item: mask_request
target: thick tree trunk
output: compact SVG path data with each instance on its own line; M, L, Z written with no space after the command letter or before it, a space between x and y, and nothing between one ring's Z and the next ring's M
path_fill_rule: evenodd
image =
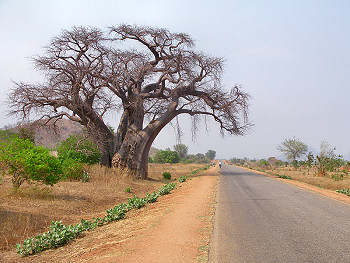
M115 153L113 140L109 142L103 143L103 144L99 146L100 154L100 159L99 163L104 166L111 167L112 165L112 160Z
M104 166L111 167L112 163L112 159L116 151L116 139L114 135L104 123L99 119L93 123L89 124L91 125L86 125L88 132L89 136L98 147L100 152L100 164Z
M149 151L152 144L154 140L159 133L176 115L175 111L167 111L162 117L155 121L149 124L148 126L141 130L139 130L133 125L129 127L123 139L123 142L119 149L114 156L112 161L112 165L115 166L129 169L134 174L136 178L141 179L146 179L148 176L148 161Z
M146 179L148 175L148 155L151 144L152 146L151 138L150 134L143 131L134 132L132 131L128 131L118 152L114 156L112 161L112 165L115 166L129 169L138 179Z

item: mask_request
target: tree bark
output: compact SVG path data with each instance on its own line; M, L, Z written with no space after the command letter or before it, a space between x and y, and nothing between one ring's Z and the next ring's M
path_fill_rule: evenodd
M151 123L143 129L138 131L129 127L127 131L122 144L119 149L115 154L112 161L112 165L117 167L126 168L130 170L134 174L136 178L141 179L147 179L148 175L148 161L149 151L152 144L154 140L161 130L176 116L176 112L168 110L163 116L154 122Z

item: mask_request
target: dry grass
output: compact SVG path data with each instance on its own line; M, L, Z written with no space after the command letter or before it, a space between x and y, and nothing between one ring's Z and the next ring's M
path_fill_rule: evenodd
M93 217L104 216L106 210L122 202L124 202L135 194L140 197L144 196L148 192L153 192L166 182L162 177L163 172L167 171L171 173L173 182L182 175L189 175L192 171L205 166L204 164L149 164L149 180L136 180L125 171L114 168L109 169L98 165L91 166L87 168L90 178L89 182L72 182L68 181L60 182L53 187L24 183L18 191L13 191L10 176L5 175L1 184L0 199L1 204L0 213L0 249L4 250L13 248L15 244L22 241L28 237L32 237L39 233L47 231L47 226L50 225L51 220L61 220L66 224L72 224L76 223L82 219L92 219ZM129 187L130 193L124 191Z
M294 168L286 167L281 168L269 169L264 168L264 171L273 175L284 175L292 177L292 179L298 181L322 188L334 191L338 189L350 188L350 177L349 173L345 173L337 172L329 173L325 176L321 176L317 174L316 170L313 169L309 170L305 168L298 168L296 171ZM342 180L336 179L334 178L339 178L341 174L344 176Z

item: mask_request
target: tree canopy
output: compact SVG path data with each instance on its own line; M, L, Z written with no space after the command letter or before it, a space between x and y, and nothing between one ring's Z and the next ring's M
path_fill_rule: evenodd
M301 157L306 154L308 147L307 145L298 139L295 138L295 137L292 139L286 139L281 143L283 144L279 145L277 149L286 155L287 159L290 160L296 161L296 159Z
M79 123L86 127L89 136L101 151L100 164L126 167L135 172L137 177L146 178L148 153L154 139L167 124L173 121L180 134L181 131L177 117L181 114L187 114L193 117L193 133L198 129L199 116L211 117L218 123L223 134L243 135L250 126L247 118L249 95L236 86L227 91L221 84L224 60L195 50L193 39L186 33L172 33L166 29L122 24L105 30L89 27L75 27L70 30L65 30L51 41L44 49L44 54L33 58L36 68L44 73L45 79L40 85L16 82L12 91L9 95L9 102L11 113L26 118L33 114L49 121L66 118ZM110 113L114 116L119 112L121 116L116 134L111 133L105 120L106 113Z

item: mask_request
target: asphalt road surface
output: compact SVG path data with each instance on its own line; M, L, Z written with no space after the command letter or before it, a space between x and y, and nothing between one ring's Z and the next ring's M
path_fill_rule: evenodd
M229 262L262 262L266 263L273 262L350 262L350 205L320 195L277 180L236 167L223 165L221 172L216 200L217 204L214 222L214 230L209 251L210 262L220 263Z

